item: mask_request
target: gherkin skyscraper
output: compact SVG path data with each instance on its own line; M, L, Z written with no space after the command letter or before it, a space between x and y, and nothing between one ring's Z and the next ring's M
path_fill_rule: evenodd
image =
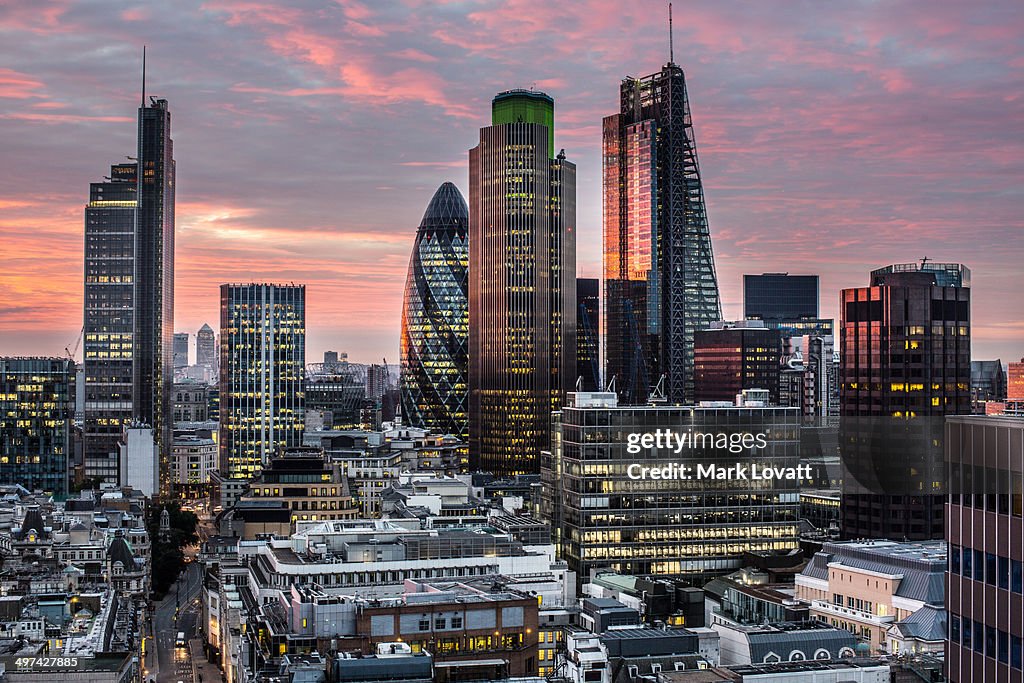
M429 429L433 432L467 437L468 307L468 210L466 202L454 184L446 181L436 191L427 208L418 229L408 271L402 317L401 348L401 406L404 421L413 426Z

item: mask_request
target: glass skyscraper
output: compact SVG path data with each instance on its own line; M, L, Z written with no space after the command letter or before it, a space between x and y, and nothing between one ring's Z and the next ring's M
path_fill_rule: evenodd
M620 89L620 112L603 120L603 169L606 380L613 381L622 403L643 404L664 376L663 390L668 402L679 403L693 400L694 333L721 319L721 308L698 160L683 70L669 62L657 74L623 80Z
M251 479L282 449L301 445L304 422L305 326L305 285L247 284L226 284L221 286L220 431L220 470L223 477Z
M577 316L576 375L573 381L578 391L601 391L600 355L600 280L596 278L577 278Z
M137 167L135 163L111 165L109 180L91 184L89 202L85 209L83 371L85 384L83 437L84 475L88 478L99 478L112 482L118 482L119 441L124 427L134 418L133 405L135 311L135 227L137 200Z
M215 333L209 325L204 323L196 335L196 365L206 368L212 372L216 368L217 356L215 337Z
M84 453L86 476L118 481L118 442L126 422L135 421L151 425L160 450L162 491L169 485L169 454L171 443L170 398L173 375L173 326L175 166L167 100L153 98L138 109L137 163L113 165L109 181L90 185L90 200L85 212L84 353L85 394Z
M400 391L401 411L405 423L437 433L457 435L464 440L468 437L468 320L469 212L465 201L454 184L445 181L433 195L418 228L408 271L402 317Z
M74 413L74 394L75 372L74 362L68 358L0 358L0 483L21 485L30 490L40 489L61 497L68 493L69 460L71 451L71 429Z
M912 480L915 476L935 482L942 479L943 419L930 419L971 413L970 270L959 264L915 263L888 266L871 272L870 286L842 290L840 301L840 416L840 444L846 461L855 465L858 473L870 468L883 468L887 480ZM896 538L912 540L942 539L943 530L943 497L923 490L920 495L858 493L842 496L842 532L845 538Z
M470 150L470 163L469 408L470 467L504 475L538 472L540 451L549 447L551 411L559 408L574 379L576 347L575 244L575 165L566 160L563 152L555 155L553 140L554 102L550 96L537 91L513 90L497 94L492 103L492 125L481 129L478 146Z

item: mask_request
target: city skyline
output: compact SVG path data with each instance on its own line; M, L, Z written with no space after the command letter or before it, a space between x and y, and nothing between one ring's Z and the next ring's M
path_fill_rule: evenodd
M663 2L550 9L540 3L521 2L511 9L483 2L468 10L446 6L311 5L305 11L253 3L209 2L162 13L159 7L49 5L0 9L0 96L6 167L19 170L0 181L0 337L0 354L60 354L81 328L82 192L100 169L135 149L132 132L143 43L149 47L149 91L174 103L178 178L177 331L192 332L217 317L218 285L239 280L294 281L309 285L309 357L333 347L362 362L397 357L403 278L419 215L434 188L448 179L468 194L468 150L485 119L486 103L496 90L531 85L549 92L560 102L555 148L565 147L579 166L580 276L600 275L600 126L623 76L653 72L669 59ZM725 319L741 317L742 273L783 272L821 274L821 314L836 319L840 288L860 286L863 271L883 263L930 259L963 262L973 270L973 358L1017 359L1024 322L1024 303L1010 299L1022 252L1016 237L1024 64L1015 51L1022 20L1009 2L981 8L938 5L849 7L804 12L740 11L736 5L699 3L676 7L675 61L687 71ZM557 52L559 58L534 64L538 45Z

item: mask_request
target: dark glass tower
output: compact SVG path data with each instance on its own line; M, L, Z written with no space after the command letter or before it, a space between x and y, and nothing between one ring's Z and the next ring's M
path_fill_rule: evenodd
M119 443L123 427L133 419L135 310L135 243L137 196L137 166L133 163L112 165L107 181L91 184L89 202L85 209L83 343L84 405L83 442L85 476L117 483L119 475Z
M138 182L135 245L135 312L133 417L152 426L160 454L160 483L162 492L168 492L170 485L170 451L172 443L171 393L173 375L175 163L170 132L170 113L165 99L151 99L150 104L140 107L138 130Z
M69 460L72 448L71 431L74 414L75 363L69 358L0 358L0 484L20 484L30 490L39 489L63 497L68 491Z
M971 413L970 372L970 270L959 264L896 264L871 272L870 286L842 290L840 302L841 325L840 384L840 445L845 461L853 466L852 474L858 483L866 471L882 471L882 486L914 481L940 482L942 478L943 417ZM919 540L942 539L943 529L943 496L909 491L909 484L899 490L843 495L841 531L846 538L878 538Z
M445 181L435 193L424 214L418 229L408 271L402 317L400 391L401 410L404 421L412 426L429 429L434 433L458 435L465 440L468 436L468 275L469 255L468 240L469 216L467 204L454 184Z
M492 103L492 126L481 129L478 146L470 150L470 322L469 409L470 467L504 475L538 472L540 450L549 448L551 411L559 408L574 381L576 338L575 251L575 165L565 160L564 152L553 157L554 102L550 96L536 91L514 90L497 94Z
M804 336L821 337L833 335L833 319L819 319L819 277L815 275L791 275L787 273L767 273L759 275L744 274L743 278L744 290L744 318L763 320L768 328L779 330L784 339Z
M779 331L767 328L761 321L742 321L733 323L716 323L710 329L698 331L695 335L695 401L732 401L745 389L762 389L768 391L772 405L777 405L779 398L780 342Z
M196 364L209 370L212 372L216 367L217 361L215 335L214 331L209 325L204 323L198 332L196 338Z
M599 355L600 351L600 303L599 298L600 280L596 278L577 278L576 283L577 304L576 369L575 382L579 382L579 390L591 392L601 390L600 363Z
M642 78L626 78L620 86L620 112L603 120L604 245L606 377L614 382L622 404L644 404L663 375L665 397L674 404L693 400L694 334L722 317L710 235L683 70L671 62L659 72Z
M220 431L220 471L224 477L249 479L258 474L280 449L300 446L304 424L305 331L305 285L252 284L221 285Z

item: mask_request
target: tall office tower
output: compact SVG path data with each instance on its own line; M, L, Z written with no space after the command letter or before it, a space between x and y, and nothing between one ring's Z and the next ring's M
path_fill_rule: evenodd
M161 492L168 493L170 485L170 455L172 443L171 390L173 379L174 266L175 194L175 165L170 129L170 114L167 100L151 98L151 104L140 107L138 129L138 182L135 245L135 308L133 417L152 426L160 454Z
M323 355L323 368L324 372L333 372L336 367L339 363L339 354L335 351L325 351Z
M174 333L173 338L173 369L184 368L188 366L188 347L189 337L188 333Z
M437 433L457 435L464 440L468 437L468 259L468 207L454 184L445 181L435 193L426 210L417 231L407 277L401 331L400 403L404 423Z
M575 165L565 159L564 151L554 154L554 100L537 91L511 90L498 94L492 101L492 125L480 130L479 143L470 153L469 418L470 467L503 475L538 472L540 451L549 447L551 411L559 408L574 380L576 339L575 248Z
M946 454L950 467L949 503L945 537L948 543L949 567L945 605L948 612L948 625L945 652L945 674L951 683L980 683L1024 680L1024 662L1022 658L1022 625L1024 621L1024 496L1024 419L1017 417L956 416L946 420Z
M576 278L577 321L576 344L576 371L573 381L579 391L601 391L600 355L600 280L596 278Z
M683 70L670 61L657 74L623 80L620 89L620 112L603 120L603 170L606 381L613 382L623 404L644 404L664 375L663 394L672 404L693 401L693 358L694 334L722 317L710 235Z
M879 538L921 540L943 538L942 497L928 494L914 495L904 482L917 481L929 486L942 478L942 419L943 415L970 414L970 270L961 265L924 262L892 265L872 272L869 286L841 291L840 444L847 464L853 466L855 479L884 470L878 485L888 487L884 493L863 492L843 497L841 532L848 538Z
M305 322L305 285L247 284L226 284L221 286L221 342L219 407L220 415L220 470L223 477L249 479L259 473L279 449L300 445L304 424Z
M196 334L196 365L214 371L217 366L217 354L215 334L213 330L209 325L205 323Z
M780 343L779 331L767 328L759 319L734 322L720 321L712 324L708 329L697 331L695 335L695 401L733 401L745 389L766 389L774 406L779 400Z
M744 274L743 278L744 292L744 318L763 320L767 327L780 330L781 338L789 340L805 336L833 336L833 320L819 318L819 275L791 275L787 273L766 273L759 275Z
M71 435L74 413L75 389L75 365L73 360L64 358L0 358L0 483L21 485L30 490L40 489L62 497L68 493L68 478L72 444Z
M84 476L117 483L119 475L119 444L123 429L134 418L133 405L135 313L135 231L138 188L136 163L124 163L111 166L109 178L103 182L90 184L89 202L85 209L83 342L84 405L83 442Z

